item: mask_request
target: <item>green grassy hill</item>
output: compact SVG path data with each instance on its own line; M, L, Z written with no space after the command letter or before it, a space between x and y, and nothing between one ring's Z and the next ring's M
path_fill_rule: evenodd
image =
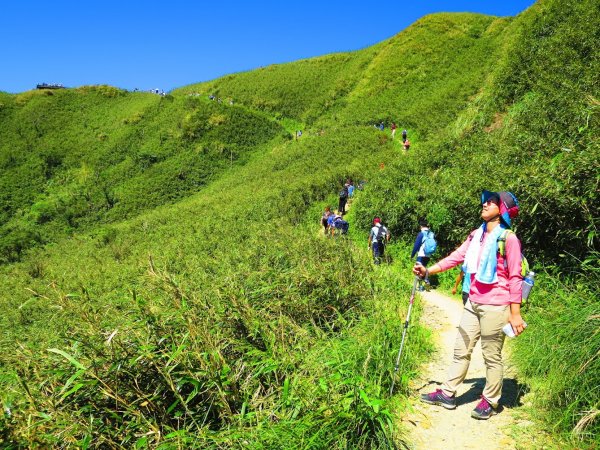
M74 90L40 92L33 91L6 98L2 105L4 130L0 148L3 169L0 175L3 208L0 221L3 237L0 241L0 257L6 261L15 261L24 250L36 242L43 244L98 223L119 221L197 192L234 165L244 164L250 155L263 145L287 138L285 130L271 119L238 107L225 108L193 98L160 97L155 95L129 93L108 87L87 87Z
M13 448L70 446L124 448L393 448L403 440L393 418L402 415L408 382L431 348L426 330L413 327L396 397L386 398L411 281L407 253L418 217L427 217L436 230L443 252L456 246L477 221L477 197L482 188L513 190L523 210L516 229L540 276L533 301L527 312L528 332L516 342L515 353L524 381L536 392L539 426L569 445L594 445L599 428L597 390L600 377L598 319L598 73L599 13L597 2L544 0L514 19L467 14L442 14L425 17L395 37L367 49L273 66L179 89L165 97L100 86L61 91L32 91L16 95L0 94L0 272L0 390L4 411L0 418L0 444ZM350 238L326 239L317 233L321 208L336 201L337 190L346 177L368 181L353 201ZM372 216L381 214L395 237L393 265L374 271L364 244ZM384 120L409 129L413 146L408 153L372 124ZM296 129L305 131L299 141L292 138Z
M412 130L425 134L434 132L447 125L481 87L502 46L503 31L511 20L472 14L437 14L420 20L400 34L375 46L351 53L341 53L285 64L269 66L254 71L231 75L206 83L179 88L175 93L198 93L205 96L212 95L237 102L281 116L293 118L315 128L335 124L339 126L372 125L383 120L389 125L393 120Z

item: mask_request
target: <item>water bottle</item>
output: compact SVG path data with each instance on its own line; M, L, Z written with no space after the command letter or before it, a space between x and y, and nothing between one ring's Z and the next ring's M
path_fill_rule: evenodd
M522 300L527 300L528 296L529 296L530 292L534 285L535 274L532 270L526 274L522 281Z
M514 338L516 335L510 323L507 323L502 329L503 332L510 338ZM524 321L523 323L523 328L525 328L528 326L527 325Z

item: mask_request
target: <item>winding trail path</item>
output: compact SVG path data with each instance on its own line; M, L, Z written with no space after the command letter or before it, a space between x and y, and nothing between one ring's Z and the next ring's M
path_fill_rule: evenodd
M430 405L420 402L418 398L420 394L433 391L443 382L452 356L456 332L463 306L459 298L451 298L445 295L433 291L422 293L416 301L423 301L423 324L432 330L438 351L424 368L420 379L414 380L411 388L419 394L410 399L414 409L402 419L403 428L408 431L409 449L445 450L462 449L518 449L515 441L510 435L510 427L520 424L514 412L520 401L521 391L515 377L515 372L508 362L506 344L503 352L505 369L502 403L504 407L499 414L483 421L473 419L470 415L471 411L477 404L485 383L485 368L479 343L475 347L468 374L457 394L458 407L454 410L447 410L443 407Z

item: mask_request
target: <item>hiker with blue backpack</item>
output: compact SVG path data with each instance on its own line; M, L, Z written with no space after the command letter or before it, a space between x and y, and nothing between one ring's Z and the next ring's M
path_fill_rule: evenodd
M373 218L373 226L370 231L368 239L368 246L373 252L374 264L379 265L383 256L384 256L385 248L390 239L390 234L387 228L381 223L381 219L378 217Z
M350 201L352 199L355 188L354 183L352 180L353 179L348 179L346 184L348 185L348 195Z
M347 235L349 228L349 222L345 221L338 211L330 217L330 227L331 238L338 234Z
M437 243L435 239L435 234L430 229L428 223L424 218L419 221L420 230L416 237L411 255L411 259L417 255L416 261L424 266L426 266L429 261L431 256L435 251L437 247ZM418 290L423 292L424 288L422 283L420 283ZM425 281L427 284L428 280Z
M520 241L510 229L513 219L518 215L519 209L518 201L512 193L483 191L481 198L481 216L483 223L469 235L460 247L445 258L429 267L417 262L413 269L413 274L425 279L430 275L442 272L461 264L465 273L464 278L469 281L468 294L455 343L453 360L450 366L446 380L441 387L433 392L421 395L421 400L426 403L441 406L447 409L456 409L456 391L466 377L473 349L480 338L483 356L486 367L486 382L480 401L471 414L472 418L485 420L497 413L502 391L503 375L502 351L504 340L503 328L509 328L517 336L524 331L526 325L521 316L522 288L522 258Z
M416 237L411 255L411 259L417 255L416 261L426 266L437 246L434 233L430 229L428 223L424 218L419 221L420 230Z

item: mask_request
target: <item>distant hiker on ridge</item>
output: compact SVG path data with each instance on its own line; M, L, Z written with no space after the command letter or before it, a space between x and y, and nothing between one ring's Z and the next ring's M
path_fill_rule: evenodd
M407 131L405 128L402 132L402 136L403 144L407 139Z
M353 181L349 178L346 183L348 186L348 193L349 201L351 201L353 197L353 194L355 189Z
M345 183L339 193L339 203L338 208L339 214L343 216L345 213L345 208L348 198L349 193L348 188L348 183Z
M409 140L408 141L408 137L404 142L403 147L404 145L404 150L407 151L409 150L411 144Z
M395 123L396 122L392 122L391 127L391 138L394 139L397 127Z

